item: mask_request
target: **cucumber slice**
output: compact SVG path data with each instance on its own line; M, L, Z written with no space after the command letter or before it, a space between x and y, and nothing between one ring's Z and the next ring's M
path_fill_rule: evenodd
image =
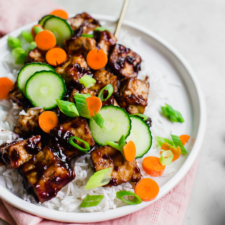
M90 120L89 125L91 131L94 139L96 143L100 145L104 145L108 141L119 141L119 140L123 134L126 138L130 133L131 125L131 121L129 116L125 111L124 109L112 105L106 106L105 106L101 109L99 113L100 113L104 120L104 124L102 128L99 127L94 120Z
M51 109L57 106L56 99L57 99L61 100L63 97L66 91L66 87L64 81L59 75L54 72L50 71L39 71L34 74L34 75L30 77L26 84L25 88L25 92L26 96L34 106L38 107L42 107L46 110Z
M56 38L58 44L62 46L63 46L65 40L70 39L72 36L73 32L70 25L69 25L67 21L59 17L54 16L50 16L52 17L47 18L44 23L43 26L44 29L53 32Z
M38 25L39 23L42 27L44 23L48 18L49 18L53 16L54 15L47 15L43 17L42 17L40 21L39 19Z
M21 69L18 74L17 81L17 85L20 91L24 94L25 94L25 86L28 79L36 72L45 70L46 71L53 71L54 73L54 67L53 69L50 65L42 63L35 62L33 63L28 64L21 68Z
M136 158L140 158L144 156L150 149L152 144L152 139L151 132L149 127L141 118L134 116L130 116L132 126L130 134L126 140L127 142L131 140L135 143L136 149Z

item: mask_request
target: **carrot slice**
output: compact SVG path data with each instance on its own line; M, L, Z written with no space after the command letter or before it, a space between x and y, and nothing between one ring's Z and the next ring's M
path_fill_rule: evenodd
M188 135L182 135L179 137L183 145L185 145L189 140L190 136Z
M101 69L105 67L107 63L108 59L106 54L105 53L102 49L96 50L98 49L94 49L90 51L89 52L87 56L87 62L89 66L90 67L95 70Z
M14 84L9 78L3 77L1 78L0 79L0 99L7 99L9 96L9 91L13 89L13 86Z
M95 96L90 96L92 97L88 97L86 100L90 116L92 117L95 116L95 112L97 114L100 110L102 106L102 102L101 102L100 98L99 98Z
M133 141L132 140L130 141L123 147L124 155L127 161L130 162L134 160L136 155L136 147Z
M54 15L60 17L64 19L68 19L68 13L65 11L61 9L57 9L53 11L49 14L52 15Z
M181 149L178 145L177 147L178 148L176 148L172 146L167 143L163 143L163 146L162 144L161 149L166 150L171 150L174 156L173 159L174 162L176 160L180 157L181 153Z
M50 49L46 54L46 61L51 65L56 66L62 63L66 60L67 56L66 52L61 48L57 47Z
M45 30L44 30L40 32L36 35L35 40L36 43L38 48L42 50L48 50L54 47L55 47L56 43L56 39L54 35L51 31Z
M44 111L39 117L39 125L42 130L47 133L51 132L49 131L51 130L55 127L57 127L58 123L58 118L57 114L51 111Z
M33 40L35 40L36 34L36 33L34 29L34 27L38 27L44 30L42 26L38 24L36 25L34 25L31 30L31 35L32 33Z
M165 166L162 166L159 161L159 158L158 157L150 156L148 157L146 157L143 161L143 165L142 163L143 168L145 171L145 172L154 177L157 177L162 175L165 169Z
M135 189L135 194L136 194L144 201L150 201L156 198L159 192L159 187L157 183L153 180L149 178L143 178L136 184Z

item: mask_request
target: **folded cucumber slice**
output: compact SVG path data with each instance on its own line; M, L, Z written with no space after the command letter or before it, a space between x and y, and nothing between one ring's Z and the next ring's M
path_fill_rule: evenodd
M50 71L39 71L41 72L37 72L32 76L30 77L26 84L25 89L25 94L26 96L34 106L38 107L42 107L46 110L51 109L57 106L56 99L57 99L61 100L65 94L66 88L64 81L59 75L54 72Z
M40 21L39 19L38 25L39 23L42 27L44 23L48 18L49 18L53 16L54 15L47 15L43 17L42 17Z
M131 121L129 116L125 111L124 109L111 105L110 106L106 106L102 107L102 108L99 113L100 113L104 120L104 124L102 128L99 127L94 120L90 120L89 125L91 131L94 139L99 145L104 145L108 141L119 141L119 140L123 134L126 138L130 133L131 125Z
M45 70L46 71L54 71L54 70L50 65L42 63L35 62L33 63L27 64L23 67L21 69L18 74L17 81L17 85L20 91L24 94L25 94L25 86L28 79L36 72Z
M152 139L151 132L149 127L141 118L134 116L130 116L132 128L131 129L130 134L126 140L127 142L131 140L135 143L136 149L136 158L140 158L144 156L150 149L152 144Z
M55 35L57 42L60 46L62 46L64 45L64 41L71 38L73 33L73 32L70 26L67 21L59 17L53 16L51 16L44 21L43 28L50 31Z

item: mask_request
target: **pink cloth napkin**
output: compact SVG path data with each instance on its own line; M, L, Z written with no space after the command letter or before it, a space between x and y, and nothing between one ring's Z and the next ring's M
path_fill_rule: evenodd
M154 225L180 225L184 217L190 198L195 176L197 169L198 159L191 169L182 181L171 191L165 196L153 204L146 208L130 215L110 221L91 224L93 225L141 225L145 224ZM2 36L21 26L39 19L58 7L50 0L0 0L0 36ZM24 212L12 206L4 201L0 200L0 217L12 225L62 225L66 223L55 222L43 219Z

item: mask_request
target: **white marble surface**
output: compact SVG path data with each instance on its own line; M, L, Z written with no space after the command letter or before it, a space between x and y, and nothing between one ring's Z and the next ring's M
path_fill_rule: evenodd
M220 0L130 0L129 7L125 19L132 21L145 27L151 30L165 39L175 47L187 60L195 72L200 83L206 100L208 117L205 138L200 157L199 165L190 203L182 225L225 225L225 200L224 196L225 190L225 181L224 177L225 171L225 150L223 149L225 145L225 132L224 128L225 122L225 109L224 105L225 91L225 14L225 0ZM70 13L86 12L118 16L122 4L121 0L53 0L57 3L62 6Z

